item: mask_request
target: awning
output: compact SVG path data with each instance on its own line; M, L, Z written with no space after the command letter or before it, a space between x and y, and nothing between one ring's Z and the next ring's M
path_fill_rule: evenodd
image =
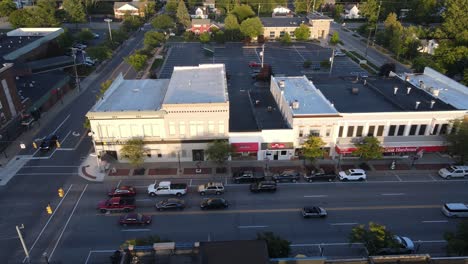
M447 146L417 146L419 144L415 144L416 146L409 146L402 142L403 143L394 143L387 145L383 144L384 152L385 153L392 153L413 152L417 152L421 151L428 152L440 152L445 151L447 150ZM344 144L342 145L337 145L336 144L335 149L338 154L349 154L357 150L356 146L352 144Z
M235 149L236 152L257 152L259 148L258 147L258 143L256 142L249 142L245 143L231 143L231 144Z

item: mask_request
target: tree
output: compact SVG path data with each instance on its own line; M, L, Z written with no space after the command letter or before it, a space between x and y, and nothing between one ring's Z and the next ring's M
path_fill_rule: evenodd
M291 41L291 37L287 31L280 39L282 43L282 44L287 45L291 44L292 40Z
M335 31L335 33L334 31L330 39L330 44L335 45L336 45L340 42L339 33Z
M222 9L224 9L225 13L228 14L232 11L235 5L235 1L231 0L219 0L217 1L216 2L216 7Z
M134 16L129 14L125 14L123 20L121 30L128 32L134 31L141 27L142 26L144 22L142 18L137 16Z
M93 39L94 38L94 34L87 28L83 28L77 35L77 39L80 41L89 41Z
M177 11L178 5L178 1L176 0L167 0L165 8L166 11L170 13L175 13Z
M341 14L345 13L344 12L344 6L341 4L336 4L335 7L333 14L334 20L337 21L341 21Z
M159 44L165 41L165 35L159 32L149 31L150 32L146 32L144 38L144 44L146 48L150 48L152 49L156 48Z
M113 80L108 79L110 80L106 80L105 82L101 83L99 92L99 96L97 97L103 97L105 93L111 85L113 81Z
M256 18L249 18L245 20L241 23L240 30L243 35L252 38L254 38L262 34L263 34L263 26L259 18L255 17Z
M138 138L133 138L125 142L120 151L122 156L128 159L131 165L135 167L137 167L144 163L144 156L145 152L144 147L144 143L142 139Z
M457 228L455 232L445 232L444 237L447 242L447 249L448 253L455 254L459 256L464 256L468 254L468 220L461 221L463 222L458 223Z
M305 24L301 24L300 26L295 29L294 34L297 40L304 41L309 39L310 37L310 28Z
M135 71L141 71L146 65L146 63L148 59L147 55L142 54L138 53L134 53L136 54L130 55L130 56L123 59L135 69Z
M163 29L163 30L171 28L174 26L174 22L172 18L168 15L164 14L163 14L156 16L151 22L152 26L157 29Z
M89 47L86 51L86 52L91 58L96 59L100 61L103 61L110 58L112 55L112 50L108 47L104 45L97 45L99 46L95 46Z
M375 255L379 253L379 251L385 248L397 248L399 244L395 241L394 236L391 232L387 230L385 226L375 223L369 221L368 228L364 225L360 225L353 228L349 236L349 240L350 244L355 243L362 243L365 247L369 255Z
M361 4L359 8L360 10L361 15L362 15L368 19L368 23L374 26L375 26L375 24L378 20L378 8L379 2L378 4L377 0L368 0L365 2Z
M67 13L72 23L82 23L86 21L86 15L85 10L83 4L81 0L64 0L63 3L63 8Z
M468 6L465 0L446 0L446 8L442 16L444 20L442 24L443 30L449 38L453 39L459 43L463 45L467 45L468 41L468 18L466 15L468 12Z
M410 11L409 14L409 18L413 21L419 24L424 23L430 23L431 21L431 14L435 14L437 11L437 0L414 0L409 2L412 3L409 7Z
M205 32L201 34L200 34L199 38L201 43L206 43L210 42L211 34L209 32Z
M247 19L255 16L255 13L249 5L238 5L233 9L232 14L236 16L239 23L240 23Z
M324 148L325 144L321 138L317 136L312 136L312 135L308 137L307 141L305 141L302 147L303 149L303 154L305 158L311 161L313 161L317 158L319 158L323 157L324 153L323 146Z
M9 18L10 19L8 19L11 25L15 28L25 27L32 26L30 22L31 18L30 12L29 9L19 9L10 13Z
M209 143L207 148L205 152L207 156L207 159L215 162L220 165L224 164L224 163L234 151L234 150L233 146L228 143L230 142L220 140L216 140L211 143Z
M383 149L380 145L380 143L378 139L372 136L366 136L362 141L357 144L356 143L357 149L353 152L357 154L361 157L361 158L367 161L367 160L376 159L382 158Z
M294 2L295 12L298 13L303 13L308 14L316 10L316 8L321 6L324 2L324 0L295 0ZM315 3L315 7L314 5Z
M191 24L191 19L184 1L183 0L179 0L176 16L179 23L183 25L184 25L185 28L189 28Z
M290 246L291 242L284 239L279 236L276 235L272 232L265 232L261 233L257 233L257 240L263 240L266 242L268 251L269 258L281 258L288 257L291 250Z
M398 21L397 16L395 13L390 13L386 19L384 23L385 31L385 37L384 41L385 41L384 45L386 45L397 57L398 58L402 50L402 44L401 40L403 31L403 28L400 22Z
M34 26L45 27L56 26L60 24L56 18L56 2L53 0L39 0L36 5L31 12L29 12L32 17L30 19Z
M16 6L16 4L11 0L2 0L0 3L0 16L3 17L8 17L11 13L17 9Z
M57 37L57 42L60 48L62 49L66 49L72 46L73 44L73 37L69 30L66 27L64 30L64 33L60 34L58 38Z
M379 76L383 76L388 77L391 71L392 72L396 72L396 67L395 63L393 63L389 62L382 65L379 70Z
M218 31L217 33L216 31L215 38L214 36L216 42L219 43L224 43L225 41L225 33L222 31Z
M452 127L451 133L446 134L446 139L449 144L449 148L450 152L456 155L460 155L460 163L464 163L468 156L468 119L457 119L452 121Z
M227 30L236 30L240 29L240 26L238 21L235 15L231 14L230 14L225 18L224 22L226 31Z
M155 14L156 10L156 3L153 1L145 1L146 4L144 8L145 18L147 18Z

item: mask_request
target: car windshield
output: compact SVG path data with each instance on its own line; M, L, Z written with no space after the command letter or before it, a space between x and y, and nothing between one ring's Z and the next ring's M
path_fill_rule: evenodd
M141 221L142 219L142 215L141 214L137 214L136 217L137 221Z
M351 171L350 170L346 170L348 171L345 171L346 176L347 175L351 175Z
M455 171L455 168L453 167L448 167L447 170L448 171L451 173Z
M398 236L395 236L395 241L396 239L397 243L405 247L407 247L407 245L406 241Z

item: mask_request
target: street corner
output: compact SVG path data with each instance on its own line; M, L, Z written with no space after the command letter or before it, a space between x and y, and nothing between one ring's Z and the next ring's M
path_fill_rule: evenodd
M84 159L82 163L78 168L78 174L83 178L89 181L102 182L104 179L106 175L105 168L102 168L102 164L98 164L99 161L98 161L96 156L92 154L89 154L86 159Z

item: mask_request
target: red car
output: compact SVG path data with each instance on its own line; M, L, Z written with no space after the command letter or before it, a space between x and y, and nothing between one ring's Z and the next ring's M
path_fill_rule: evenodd
M136 213L129 213L131 214L127 214L120 217L119 224L124 226L131 225L147 225L151 224L152 219L151 216L147 215L140 214Z
M253 68L257 68L262 66L260 65L262 64L253 61L249 62L249 67Z
M108 192L108 196L113 197L132 197L136 195L136 191L134 187L130 186L121 186L114 188Z

